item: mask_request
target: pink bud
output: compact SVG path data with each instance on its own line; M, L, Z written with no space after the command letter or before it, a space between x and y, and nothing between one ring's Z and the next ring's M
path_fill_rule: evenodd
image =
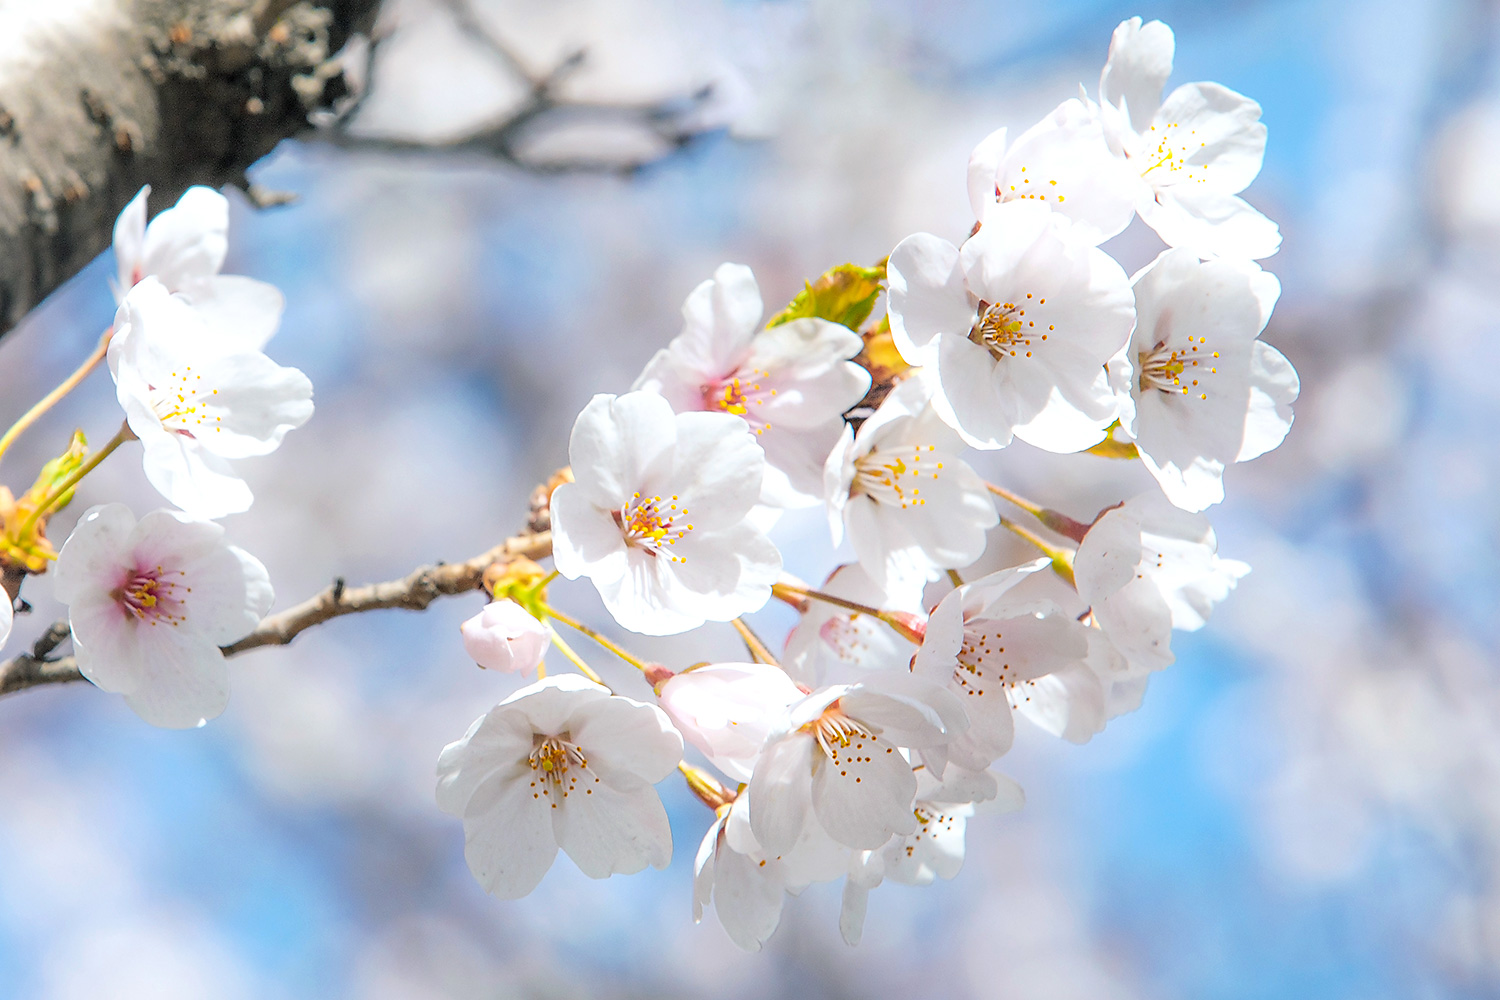
M732 779L746 782L769 732L783 717L786 709L804 696L795 683L778 666L754 663L731 663L697 666L672 677L660 686L659 703L686 740L703 751L719 769Z
M550 642L550 633L547 627L512 600L504 599L491 602L480 613L460 625L464 644L470 656L483 668L520 673L529 673L538 667Z

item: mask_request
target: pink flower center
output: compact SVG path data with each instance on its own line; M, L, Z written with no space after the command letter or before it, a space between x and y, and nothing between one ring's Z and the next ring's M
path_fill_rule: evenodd
M557 808L559 803L578 791L580 779L587 779L586 784L599 784L599 778L586 772L588 761L580 748L570 740L570 733L564 732L556 736L533 733L534 746L526 761L534 774L530 784L534 798L548 797L552 808ZM592 788L584 787L585 794L592 795Z
M1209 398L1200 386L1200 381L1218 373L1216 364L1220 352L1207 350L1206 337L1188 336L1189 347L1170 350L1165 342L1159 342L1152 350L1138 353L1138 385L1141 393L1153 389L1172 395L1197 396L1201 401Z
M668 554L672 562L686 562L685 557L665 553L666 548L675 544L694 529L691 523L677 523L688 514L687 508L678 506L679 497L674 495L667 499L659 495L646 498L637 492L621 510L614 512L614 519L622 531L627 545L644 549L651 555Z
M736 372L725 380L703 384L701 388L704 408L711 411L720 411L743 417L759 435L771 425L758 418L754 409L764 405L767 399L777 395L777 389L764 387L762 380L769 378L769 372L761 370Z
M155 625L164 622L174 627L186 621L181 595L190 594L192 589L170 578L183 576L181 571L165 571L161 565L143 570L137 569L111 594L127 616Z

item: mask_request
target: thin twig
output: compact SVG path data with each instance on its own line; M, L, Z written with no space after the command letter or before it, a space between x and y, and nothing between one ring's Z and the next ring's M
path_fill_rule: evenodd
M291 608L263 620L253 632L221 649L227 657L264 646L289 644L301 631L344 615L391 608L423 610L437 598L479 590L485 570L492 564L520 557L540 559L551 554L551 534L547 532L515 535L481 555L463 562L431 565L419 568L401 579L357 587L346 587L341 578L315 596ZM73 657L47 658L69 634L67 621L55 622L29 653L0 663L0 696L39 686L82 680Z

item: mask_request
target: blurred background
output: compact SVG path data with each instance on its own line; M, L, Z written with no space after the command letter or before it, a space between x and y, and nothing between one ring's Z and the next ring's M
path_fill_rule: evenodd
M299 196L294 205L257 212L235 193L229 271L276 282L288 304L271 356L311 375L319 412L272 457L242 464L258 503L226 523L232 539L266 562L284 608L343 575L353 582L399 577L421 562L469 558L523 525L529 491L564 459L573 415L594 392L626 390L648 357L678 331L681 299L725 259L753 266L771 310L832 264L876 261L913 230L960 239L970 226L963 171L971 146L1001 124L1019 131L1098 76L1114 25L1131 14L1164 19L1177 31L1176 83L1213 79L1259 100L1270 132L1265 167L1247 197L1282 226L1284 249L1264 263L1286 289L1265 337L1295 363L1304 381L1296 425L1282 449L1227 474L1229 500L1211 511L1223 553L1255 567L1203 632L1176 636L1177 663L1154 679L1144 707L1080 748L1026 728L998 766L1027 788L1025 811L971 822L965 870L951 883L876 891L861 948L838 940L836 884L795 899L762 955L741 954L710 917L690 923L691 859L711 817L673 781L662 785L677 840L671 868L593 883L561 857L539 889L518 903L488 899L464 868L461 827L432 803L437 752L519 682L474 669L456 633L480 597L344 619L233 661L230 710L198 732L160 732L88 685L43 689L0 701L0 996L34 998L581 998L586 997L1455 998L1500 996L1500 553L1500 8L1480 0L1237 0L1228 3L968 0L476 0L475 10L537 72L582 45L589 56L566 86L577 99L665 101L713 88L692 110L701 137L675 153L619 123L584 122L543 137L553 153L652 158L637 175L546 175L474 156L389 153L316 142L282 144L252 179ZM433 141L464 133L521 99L517 77L433 0L392 0L356 133ZM107 255L46 303L0 349L1 420L74 368L113 316ZM975 460L983 471L1079 517L1152 485L1139 466L1041 454L1020 445ZM74 425L103 442L119 421L108 377L96 375L19 444L7 466L18 477L61 449ZM55 535L92 502L125 498L140 513L159 504L129 447L88 480ZM778 530L792 572L817 580L833 564L820 514L789 515ZM727 625L682 640L631 643L672 666L740 655ZM1152 259L1160 244L1139 222L1106 247L1131 271ZM10 653L62 612L36 580ZM583 582L553 588L562 607L608 620ZM773 608L755 618L778 642L793 618ZM645 694L644 683L615 670L623 693Z

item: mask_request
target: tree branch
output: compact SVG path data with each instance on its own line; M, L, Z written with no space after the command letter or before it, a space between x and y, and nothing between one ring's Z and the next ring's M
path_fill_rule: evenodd
M460 563L442 563L421 567L400 579L348 589L341 578L310 599L263 620L253 632L221 649L227 657L265 646L286 645L306 629L338 617L375 610L397 608L422 611L439 597L480 590L484 573L490 566L519 558L540 559L552 554L550 531L528 531L508 539L484 553ZM71 634L66 620L54 623L35 643L31 652L0 663L0 696L37 687L83 680L73 656L51 658L52 654Z
M507 70L526 84L529 92L517 107L463 135L448 139L432 140L355 133L349 129L357 116L358 102L337 123L308 136L344 149L399 153L453 154L472 153L489 156L539 174L590 172L629 175L662 157L611 157L605 156L537 157L528 150L528 142L548 126L555 128L569 119L590 118L630 124L663 145L668 155L704 134L705 130L691 123L691 114L708 102L713 90L707 86L694 93L660 101L635 103L573 100L559 94L562 83L587 61L586 50L570 52L545 73L531 71L515 51L477 15L468 0L444 0L464 35L479 40Z
M0 34L11 40L0 57L0 275L0 336L17 323L30 309L109 246L114 218L143 184L151 184L157 206L169 203L191 184L246 186L245 170L285 138L311 130L311 118L347 92L335 55L353 34L369 31L380 0L89 0L85 4L0 3Z

